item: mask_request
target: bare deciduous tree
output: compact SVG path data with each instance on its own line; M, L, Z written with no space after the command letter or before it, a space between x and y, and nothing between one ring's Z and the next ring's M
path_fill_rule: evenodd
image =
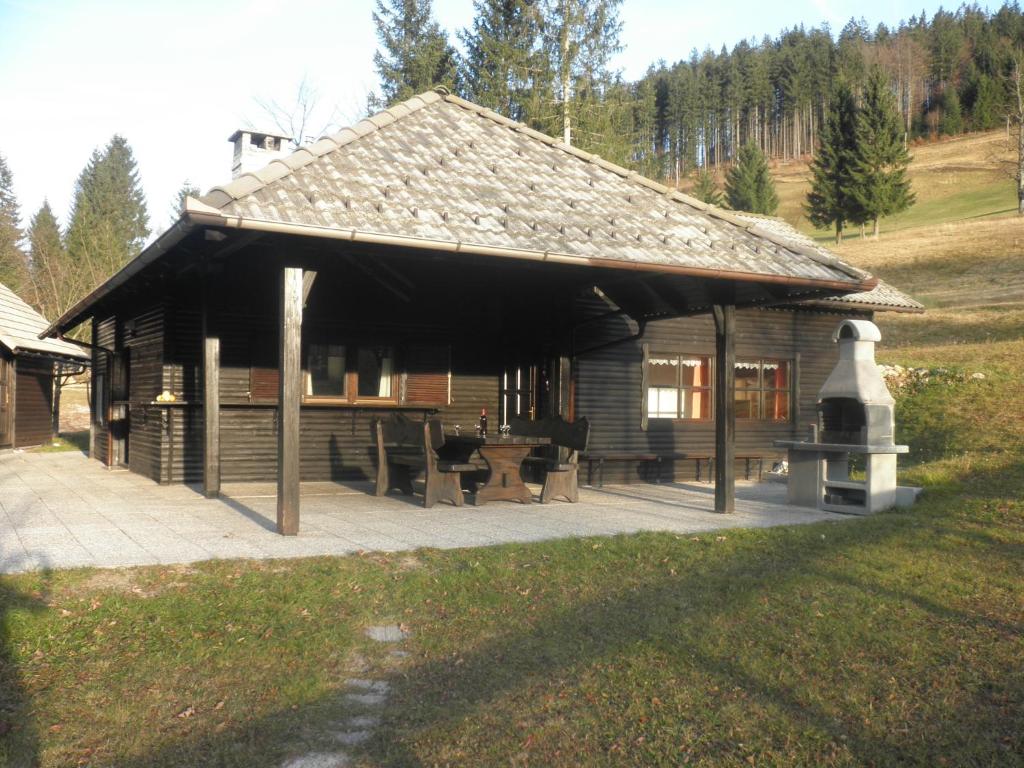
M292 142L296 148L315 140L326 133L338 127L338 106L325 108L319 91L306 75L302 77L291 102L284 103L272 98L255 97L254 102L262 112L264 117L272 122L277 129L291 137Z

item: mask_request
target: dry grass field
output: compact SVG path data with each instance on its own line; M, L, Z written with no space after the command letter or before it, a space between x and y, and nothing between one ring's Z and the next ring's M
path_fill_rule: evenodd
M951 222L1009 213L1015 209L1014 185L1005 172L1005 164L1012 158L1004 131L998 130L912 146L910 176L918 203L905 213L882 222L883 233L929 225L938 222ZM810 181L809 167L803 163L778 164L774 170L780 202L778 214L804 231L828 239L831 232L815 230L803 214L803 207Z

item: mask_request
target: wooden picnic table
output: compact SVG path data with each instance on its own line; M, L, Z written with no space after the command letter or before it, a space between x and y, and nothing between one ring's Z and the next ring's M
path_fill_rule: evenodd
M460 452L466 461L475 449L487 465L489 471L487 481L475 491L473 502L477 505L496 500L516 500L526 504L532 502L533 496L521 477L521 465L533 448L551 444L550 438L529 436L492 434L486 435L445 433L445 446Z

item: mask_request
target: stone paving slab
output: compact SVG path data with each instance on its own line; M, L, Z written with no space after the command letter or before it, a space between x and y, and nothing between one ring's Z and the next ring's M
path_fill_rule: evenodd
M738 527L758 527L851 519L840 515L785 505L785 487L777 484L738 483L736 514L725 516L713 513L713 486L694 483L645 484L581 489L580 503L520 504L512 501L458 508L442 503L423 510L419 497L373 497L371 483L302 483L301 531L297 537L281 537L275 533L276 488L273 483L224 484L222 498L206 499L197 488L181 485L163 486L128 471L110 471L79 453L4 452L0 454L0 573L85 566L109 567L185 563L221 558L281 558L351 554L360 550L404 551L423 547L458 548L569 537L655 531L690 533Z

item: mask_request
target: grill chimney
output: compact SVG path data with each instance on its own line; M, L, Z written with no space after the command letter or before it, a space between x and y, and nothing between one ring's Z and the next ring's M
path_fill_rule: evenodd
M232 169L232 178L236 178L241 175L262 168L272 161L288 155L291 150L289 143L293 138L284 134L238 129L228 139L234 146Z

